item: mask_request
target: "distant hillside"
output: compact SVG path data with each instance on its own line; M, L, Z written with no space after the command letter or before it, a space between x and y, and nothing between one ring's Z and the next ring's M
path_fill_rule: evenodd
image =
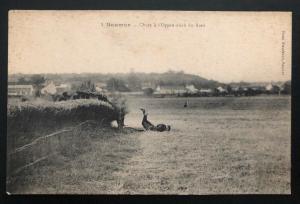
M164 73L143 73L139 72L125 73L105 74L95 73L88 73L76 74L72 73L58 74L40 74L46 78L46 79L51 80L58 84L63 83L69 83L75 86L81 85L84 81L90 81L94 83L102 82L106 83L114 79L114 81L119 81L131 91L136 91L140 90L144 87L150 87L154 88L158 85L180 85L193 84L197 89L204 88L215 88L219 86L226 86L227 84L223 83L217 81L211 80L206 79L197 75L189 74L182 72L169 71ZM247 86L251 85L260 86L265 86L269 84L277 85L281 85L286 82L275 81L277 82L242 82L235 82L227 83L233 87L240 86ZM30 78L34 75L24 74L13 74L8 77L9 82L18 82L19 79L30 81Z
M232 82L228 84L231 86L236 86L234 87L239 86L263 86L263 87L268 85L270 84L280 86L286 83L291 83L291 80L287 80L289 81L272 81L266 82L268 81L264 82L242 82L244 81L238 82Z
M199 76L191 74L187 74L183 72L168 71L164 73L140 73L135 72L131 73L102 74L96 73L69 74L42 74L46 79L51 80L57 83L66 83L77 84L90 80L95 83L100 82L107 82L109 79L114 78L122 81L131 87L136 90L140 89L144 86L151 85L151 86L162 85L178 85L193 84L197 88L213 88L217 86L223 84L213 80L209 80ZM17 81L21 78L29 79L33 75L25 74L16 74L12 75L9 75L9 81Z

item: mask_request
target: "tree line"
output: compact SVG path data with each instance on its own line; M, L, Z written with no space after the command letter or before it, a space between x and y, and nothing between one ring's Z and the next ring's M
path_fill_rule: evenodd
M170 71L163 73L146 73L134 72L126 73L104 74L95 73L69 74L39 74L32 75L16 74L9 77L17 79L17 84L32 84L38 91L41 87L46 81L46 79L54 82L58 84L63 83L67 83L71 84L73 90L83 90L86 86L90 89L95 90L95 83L102 82L106 84L106 89L109 91L118 91L122 92L135 91L139 91L146 90L146 92L151 94L152 89L159 85L166 85L183 86L188 84L192 84L198 89L214 89L219 86L226 87L239 87L250 85L250 83L245 82L231 83L227 84L223 83L213 80L209 80L196 75L184 73L182 70L178 72L170 70ZM285 86L290 86L290 83ZM40 93L37 93L38 96ZM88 83L90 84L83 84Z

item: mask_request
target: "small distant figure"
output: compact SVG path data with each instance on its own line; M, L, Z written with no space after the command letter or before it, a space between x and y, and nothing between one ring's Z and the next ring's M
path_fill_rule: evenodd
M186 100L184 104L184 108L188 107L188 101Z
M165 131L169 131L171 130L171 126L170 125L160 124L156 125L156 126L151 123L147 118L148 114L145 109L142 108L140 109L143 113L143 117L142 124L145 130L157 131L161 132Z

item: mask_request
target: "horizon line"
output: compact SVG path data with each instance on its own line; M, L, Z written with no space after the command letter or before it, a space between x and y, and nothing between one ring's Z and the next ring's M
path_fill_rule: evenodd
M13 75L63 75L72 74L76 75L91 74L113 75L122 74L126 75L127 74L164 74L169 72L178 73L182 73L184 74L197 76L210 81L215 81L221 83L251 83L278 82L283 82L290 81L293 79L279 80L274 80L250 81L239 80L223 81L214 79L210 79L202 76L198 74L190 73L188 73L182 70L178 71L174 70L167 70L169 71L159 72L139 72L135 71L131 72L117 72L113 73L105 72L107 73L95 72L72 72L52 73L23 73L19 72L15 73L8 73L8 76Z

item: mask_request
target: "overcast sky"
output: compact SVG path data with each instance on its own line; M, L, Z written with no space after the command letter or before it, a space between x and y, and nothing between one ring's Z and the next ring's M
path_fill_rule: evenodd
M75 73L90 72L105 73L128 72L132 70L139 72L164 72L170 70L183 71L223 82L240 81L274 81L291 79L291 13L275 12L186 12L145 11L9 11L9 73ZM107 26L107 23L114 24L130 24L129 26L117 27ZM182 27L163 27L167 24ZM142 24L151 24L151 27L142 26Z

